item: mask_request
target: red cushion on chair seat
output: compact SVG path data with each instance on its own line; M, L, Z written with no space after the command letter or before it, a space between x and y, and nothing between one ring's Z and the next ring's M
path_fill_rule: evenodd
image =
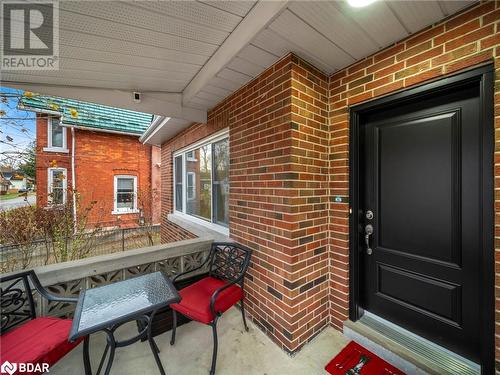
M72 324L72 320L47 317L40 317L26 322L0 337L0 363L7 361L14 363L48 363L50 367L76 346L81 340L71 343L68 342L69 332Z
M220 280L212 277L206 277L191 285L181 290L179 293L182 298L180 303L171 305L171 308L192 319L206 324L210 323L214 318L210 308L210 301L214 292L226 284L226 282ZM220 293L217 298L215 305L215 310L222 313L234 305L243 298L243 292L239 285L232 285Z

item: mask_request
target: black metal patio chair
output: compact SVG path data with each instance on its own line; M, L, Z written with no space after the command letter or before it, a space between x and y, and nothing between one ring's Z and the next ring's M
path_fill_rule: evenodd
M171 305L173 316L173 325L170 345L174 345L177 325L177 311L191 319L211 326L213 334L213 350L210 374L215 374L218 347L217 328L217 321L225 311L240 302L243 322L246 332L248 328L245 315L244 300L244 278L250 262L251 250L237 243L213 243L208 257L199 267L180 274L173 278L173 283L180 277L203 268L208 264L208 276L179 291L182 299L180 303Z
M0 357L4 364L6 360L11 363L30 363L37 366L44 372L70 351L78 345L81 339L72 343L68 342L68 336L73 320L50 317L37 317L35 299L33 293L33 288L44 298L51 302L76 303L77 298L63 297L53 295L44 288L33 270L31 270L0 277L0 299L1 319L0 342Z

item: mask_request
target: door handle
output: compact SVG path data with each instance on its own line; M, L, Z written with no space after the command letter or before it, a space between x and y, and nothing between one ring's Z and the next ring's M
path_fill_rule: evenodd
M373 252L372 248L370 246L370 237L373 233L373 227L371 224L367 224L365 227L365 242L367 249L366 248L366 253L370 256Z

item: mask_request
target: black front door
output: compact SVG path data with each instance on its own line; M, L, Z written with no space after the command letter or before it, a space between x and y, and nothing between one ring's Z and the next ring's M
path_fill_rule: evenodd
M359 222L360 276L360 303L361 307L472 360L480 362L480 298L482 235L482 134L479 84L475 83L402 103L367 113L360 117L359 136L360 154L359 193L361 218Z

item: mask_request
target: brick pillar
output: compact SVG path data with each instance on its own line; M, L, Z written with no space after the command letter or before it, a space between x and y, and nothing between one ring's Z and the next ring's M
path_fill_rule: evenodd
M247 288L250 314L255 322L286 351L295 352L328 323L328 254L327 250L328 218L328 174L327 77L293 55L289 55L265 72L229 101L229 106L231 174L230 224L231 237L254 250Z

